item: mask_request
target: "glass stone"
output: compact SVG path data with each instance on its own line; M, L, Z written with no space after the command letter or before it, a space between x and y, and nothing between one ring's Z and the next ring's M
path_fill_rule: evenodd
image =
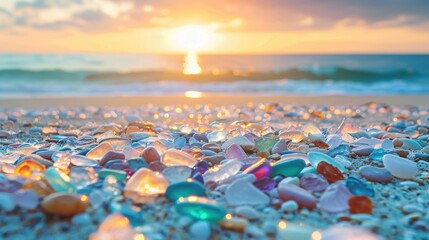
M18 166L14 169L15 174L19 175L25 178L27 178L34 172L41 172L45 171L45 166L42 164L38 162L31 159L27 159L18 164Z
M197 164L198 162L197 160L185 152L179 150L173 149L169 149L164 153L160 162L167 166L172 166L183 165L191 168Z
M365 195L370 197L374 196L374 190L372 186L359 179L353 177L349 177L346 181L346 185L347 187L350 191L352 193L355 195Z
M243 172L244 173L250 173L252 174L258 179L265 177L269 177L271 175L272 169L271 165L264 159L261 159L245 169Z
M306 165L304 160L297 158L296 159L292 159L276 162L272 167L271 177L272 176L276 176L280 175L286 177L293 177L298 176L301 171L303 170Z
M113 176L119 181L124 181L126 179L127 175L128 174L124 171L111 169L102 169L98 174L99 178L106 178L108 176Z
M276 187L277 183L274 179L267 177L262 177L264 178L257 179L253 184L254 186L263 192L268 192L272 190Z
M45 178L53 189L58 192L70 192L68 193L76 192L76 187L71 181L70 177L59 170L53 167L49 167L45 172Z
M318 164L323 161L332 165L338 169L342 172L346 171L345 167L343 166L339 163L334 160L334 159L327 155L319 152L310 152L307 154L310 162L313 167L317 168Z
M364 195L359 195L361 196L353 196L348 200L348 204L350 208L350 213L355 214L371 214L372 212L372 202L368 197Z
M182 214L187 215L198 220L202 220L209 221L215 223L224 218L226 211L223 207L217 204L216 201L210 200L206 198L194 196L190 196L186 198L181 198L176 202L175 206L178 212Z
M185 198L192 195L197 196L204 196L205 194L205 190L204 186L200 183L191 179L188 179L188 181L182 182L178 182L170 184L167 189L165 193L165 196L169 201L173 202L177 201L181 197Z
M323 176L331 183L335 182L339 180L343 180L344 178L344 177L340 170L334 166L326 162L322 161L317 166L317 172Z

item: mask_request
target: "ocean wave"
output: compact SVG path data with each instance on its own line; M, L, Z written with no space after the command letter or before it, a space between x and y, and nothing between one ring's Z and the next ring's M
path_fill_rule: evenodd
M284 70L274 71L245 71L231 70L220 72L207 72L197 75L185 75L178 71L159 70L126 72L106 72L84 71L47 70L4 69L0 71L0 80L25 80L38 81L57 80L55 81L69 80L106 81L123 83L130 82L171 81L196 82L196 83L207 82L228 82L245 80L250 81L263 81L287 79L294 80L308 80L321 81L325 80L370 82L375 81L383 81L393 79L416 79L422 76L419 72L402 69L383 72L345 68L341 67L311 68L295 67Z

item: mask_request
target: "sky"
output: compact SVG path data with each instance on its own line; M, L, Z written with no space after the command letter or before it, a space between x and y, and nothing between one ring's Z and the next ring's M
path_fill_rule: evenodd
M229 0L156 0L149 1L138 0L0 0L0 52L17 53L75 53L79 52L138 53L178 53L189 51L189 45L199 47L193 51L201 53L224 54L340 53L429 53L429 1L423 0Z

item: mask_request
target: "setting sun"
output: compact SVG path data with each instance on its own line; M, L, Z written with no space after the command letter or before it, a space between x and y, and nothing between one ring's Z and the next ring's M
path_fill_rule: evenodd
M209 44L213 39L213 30L209 26L193 25L188 25L181 27L177 28L172 31L172 44L180 49L177 50L188 52L198 52L202 50L209 45Z

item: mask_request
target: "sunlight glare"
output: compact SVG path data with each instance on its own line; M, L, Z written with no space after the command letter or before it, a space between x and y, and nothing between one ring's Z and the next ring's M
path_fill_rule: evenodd
M185 57L184 59L183 70L183 74L188 75L196 75L201 73L202 71L202 70L198 62L198 58L197 54L192 53L188 53Z
M188 91L184 93L185 97L190 98L201 98L203 94L202 92L196 91Z
M173 44L181 50L188 52L197 52L202 50L211 42L213 37L213 33L212 29L208 26L194 25L187 25L173 30L172 35Z

